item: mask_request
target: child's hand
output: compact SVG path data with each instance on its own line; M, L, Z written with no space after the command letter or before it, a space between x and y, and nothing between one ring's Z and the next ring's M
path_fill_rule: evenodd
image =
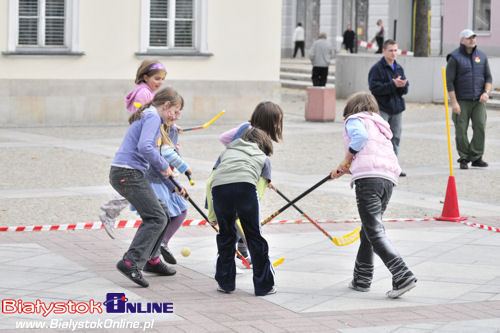
M272 189L274 191L276 191L276 188L273 183L269 182L267 186L267 188Z
M181 189L178 189L176 186L175 190L177 194L187 199L189 198L189 195L185 187L181 185Z
M218 222L217 224L217 221L208 221L208 223L212 226L217 226Z
M164 177L168 178L174 175L173 174L173 173L171 169L170 168L169 166L167 169L161 172L161 173Z
M185 174L189 175L190 177L192 175L192 171L189 167L185 172Z
M331 178L334 179L341 177L344 173L342 170L343 169L338 167L335 169L331 170L330 175Z
M183 130L181 126L180 128L180 126L176 124L177 125L175 125L178 130L179 135L180 134L183 134Z
M181 147L181 146L178 142L176 145L176 150L179 151Z

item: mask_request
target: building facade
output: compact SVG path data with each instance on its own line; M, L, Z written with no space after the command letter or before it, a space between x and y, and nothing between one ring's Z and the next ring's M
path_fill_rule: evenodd
M185 97L184 117L191 119L207 119L224 109L228 110L225 117L236 119L247 118L251 111L247 106L265 100L279 100L279 81L281 18L281 1L181 0L0 0L0 125L91 123L102 122L123 122L128 116L124 106L124 95L133 88L136 71L141 61L147 58L159 59L167 68L167 76L164 85L172 85Z

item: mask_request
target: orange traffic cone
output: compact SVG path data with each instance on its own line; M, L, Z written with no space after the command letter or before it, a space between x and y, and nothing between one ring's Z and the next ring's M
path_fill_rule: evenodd
M434 219L445 221L457 222L468 219L466 217L461 217L459 211L457 193L456 189L456 185L454 176L450 176L448 182L445 200L441 216Z

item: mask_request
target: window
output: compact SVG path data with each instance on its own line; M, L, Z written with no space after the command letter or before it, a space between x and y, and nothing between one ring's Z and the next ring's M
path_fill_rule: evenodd
M76 52L78 44L77 34L78 18L78 0L10 0L9 5L9 34L8 51L3 54L15 53L30 54L71 53L82 54Z
M473 0L473 30L476 32L490 32L491 12L491 0Z
M141 51L137 54L194 55L199 55L206 51L206 29L204 29L206 13L206 0L144 0L142 10L142 24ZM207 53L201 55L210 55Z

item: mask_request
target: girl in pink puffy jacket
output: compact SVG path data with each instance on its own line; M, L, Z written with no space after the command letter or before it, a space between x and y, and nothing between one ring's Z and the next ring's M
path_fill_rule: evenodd
M387 237L382 221L382 216L390 199L393 188L397 183L401 169L391 143L392 134L389 124L380 116L377 103L372 94L360 92L353 95L347 100L344 112L345 128L344 132L345 156L336 169L331 170L331 178L337 178L347 173L352 175L351 186L355 185L357 205L362 225L360 233L360 245L355 263L353 278L349 285L351 289L362 292L369 291L373 276L373 253L377 254L392 274L392 289L385 294L390 298L396 298L415 287L417 280Z

